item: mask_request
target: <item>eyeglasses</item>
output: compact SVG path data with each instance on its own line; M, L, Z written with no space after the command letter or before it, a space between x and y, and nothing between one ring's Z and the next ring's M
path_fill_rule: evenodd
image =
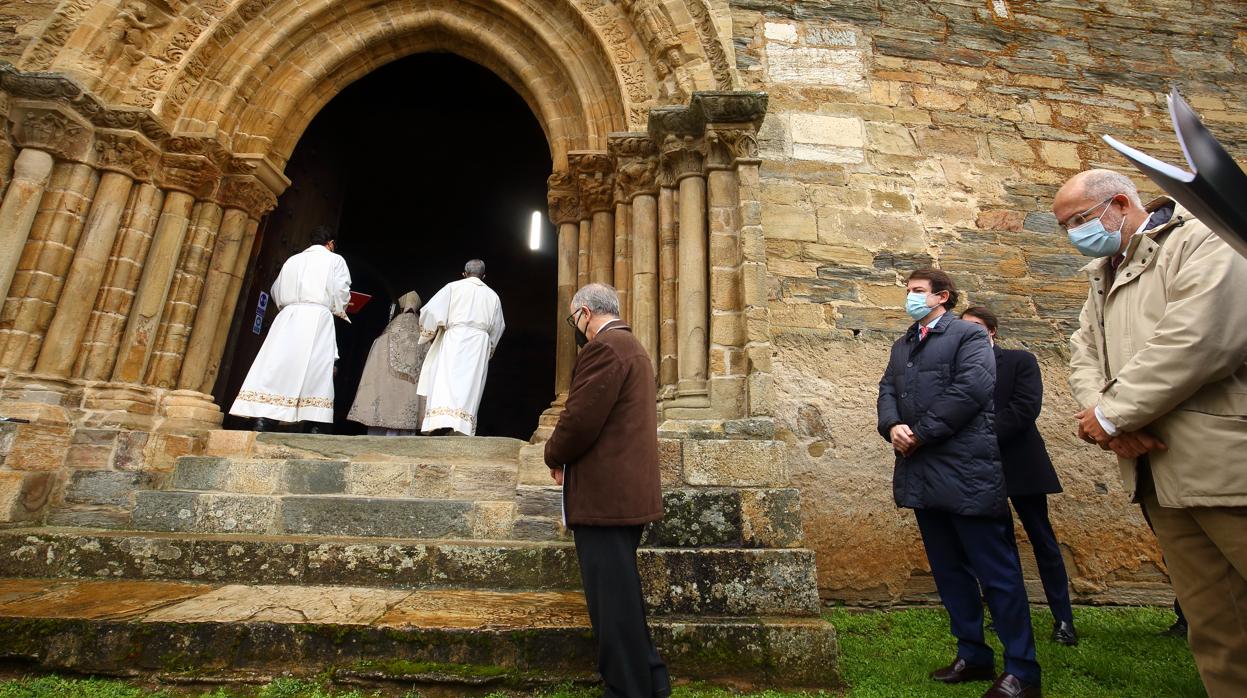
M568 316L565 320L568 325L575 330L579 330L578 329L577 319L581 312L581 310L577 310L577 311Z
M1114 195L1081 213L1071 216L1062 222L1058 222L1059 227L1066 232L1072 227L1077 227L1090 220L1089 214L1112 201L1117 196Z

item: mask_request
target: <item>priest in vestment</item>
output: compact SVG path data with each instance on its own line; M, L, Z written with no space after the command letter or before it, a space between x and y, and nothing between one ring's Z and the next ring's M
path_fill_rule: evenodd
M419 344L420 330L419 311L422 301L417 292L412 291L398 298L399 311L373 343L367 358L353 405L346 418L367 426L369 435L413 436L418 434L423 417L425 399L417 394L417 381L429 344Z
M505 325L500 301L496 293L484 284L485 264L475 259L466 263L462 279L446 285L431 299L422 312L420 343L432 343L421 370L417 393L426 398L425 414L422 426L424 432L475 434L477 413L486 380L489 361L503 333Z
M308 431L319 433L326 430L323 425L334 421L333 367L338 356L333 316L345 317L345 308L349 301L351 279L345 260L334 252L335 244L333 233L323 225L313 232L311 246L286 260L271 290L271 301L280 309L244 381L229 414L256 418L256 430L263 431L271 428L271 422L308 422Z

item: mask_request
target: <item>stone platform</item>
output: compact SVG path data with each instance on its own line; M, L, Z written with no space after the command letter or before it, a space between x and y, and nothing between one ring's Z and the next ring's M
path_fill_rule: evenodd
M91 517L92 509L113 501L114 471L77 471L70 480L66 500L90 502L70 516L52 516L49 521L97 522L94 526L43 525L0 530L0 657L35 662L46 668L108 674L194 674L201 677L324 672L415 681L487 679L509 684L591 678L595 662L573 543L559 524L560 498L539 458L540 446L508 439L349 437L213 432L200 453L179 457L145 489L133 491L106 517ZM820 618L813 553L801 548L799 493L765 474L783 471L771 442L663 439L665 520L647 530L639 561L654 635L678 678L772 686L824 687L837 685L835 630ZM741 452L750 462L740 468L727 460Z

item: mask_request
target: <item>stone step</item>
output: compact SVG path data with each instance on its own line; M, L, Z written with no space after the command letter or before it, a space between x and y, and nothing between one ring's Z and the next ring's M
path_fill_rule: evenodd
M0 579L0 658L32 662L47 670L112 675L143 675L170 678L285 674L472 683L488 677L502 686L585 679L596 664L595 648L582 596L577 592L512 592L444 590L398 590L343 586L325 587L221 585L161 581ZM700 617L652 620L651 631L675 678L780 687L833 688L839 686L835 629L821 619Z
M571 543L413 540L144 532L101 530L37 528L0 530L0 568L10 577L74 579L93 578L252 584L354 585L391 589L442 588L517 590L573 590L581 587L575 550ZM648 606L655 615L741 615L816 616L819 611L813 552L801 549L767 550L732 548L673 549L644 547L638 554Z
M499 437L400 437L267 433L220 430L208 433L205 455L239 459L318 459L360 462L411 462L448 464L482 464L515 463L525 442L515 439Z
M177 459L172 480L172 489L262 495L301 495L344 494L369 497L399 497L496 501L509 500L515 496L518 466L516 462L447 464L420 462L358 462L323 459L234 459L211 456L187 456Z

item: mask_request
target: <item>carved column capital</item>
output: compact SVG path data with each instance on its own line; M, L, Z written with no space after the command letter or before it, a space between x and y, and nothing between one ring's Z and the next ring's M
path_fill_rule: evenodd
M132 131L101 130L97 132L95 140L96 164L99 170L118 172L126 175L135 180L149 182L153 179L159 159L159 153L155 146L140 134Z
M15 104L10 117L16 126L14 133L16 143L22 148L34 148L48 152L63 160L81 162L87 160L91 151L92 129L90 124L66 107L55 103L43 103L20 101Z
M555 171L548 179L548 194L549 218L554 224L559 225L570 223L576 223L584 217L581 209L581 205L576 177L571 173L563 171Z
M570 170L575 174L582 213L587 214L610 212L613 208L614 170L614 162L608 153L597 151L573 151L568 154Z
M752 162L757 160L757 147L756 129L750 125L709 125L706 134L708 167L714 169L725 169L734 167L740 161Z
M677 182L685 177L702 175L704 171L705 157L705 143L703 139L688 135L680 136L673 134L667 134L662 144L661 153L663 166L668 170L671 177Z
M655 194L657 189L658 161L657 147L648 133L620 133L611 135L608 142L609 151L616 161L616 196L618 201L625 203L642 194Z
M270 188L253 175L234 174L226 176L222 181L216 195L217 202L224 208L233 208L245 211L250 219L258 220L277 206L277 199Z
M197 198L204 198L214 190L231 159L230 154L212 138L175 137L166 142L166 150L161 159L161 170L160 183L164 188L188 193Z
M706 123L730 124L753 124L755 127L760 124L765 115L769 97L764 92L742 91L707 91L693 94L690 108L703 116Z

